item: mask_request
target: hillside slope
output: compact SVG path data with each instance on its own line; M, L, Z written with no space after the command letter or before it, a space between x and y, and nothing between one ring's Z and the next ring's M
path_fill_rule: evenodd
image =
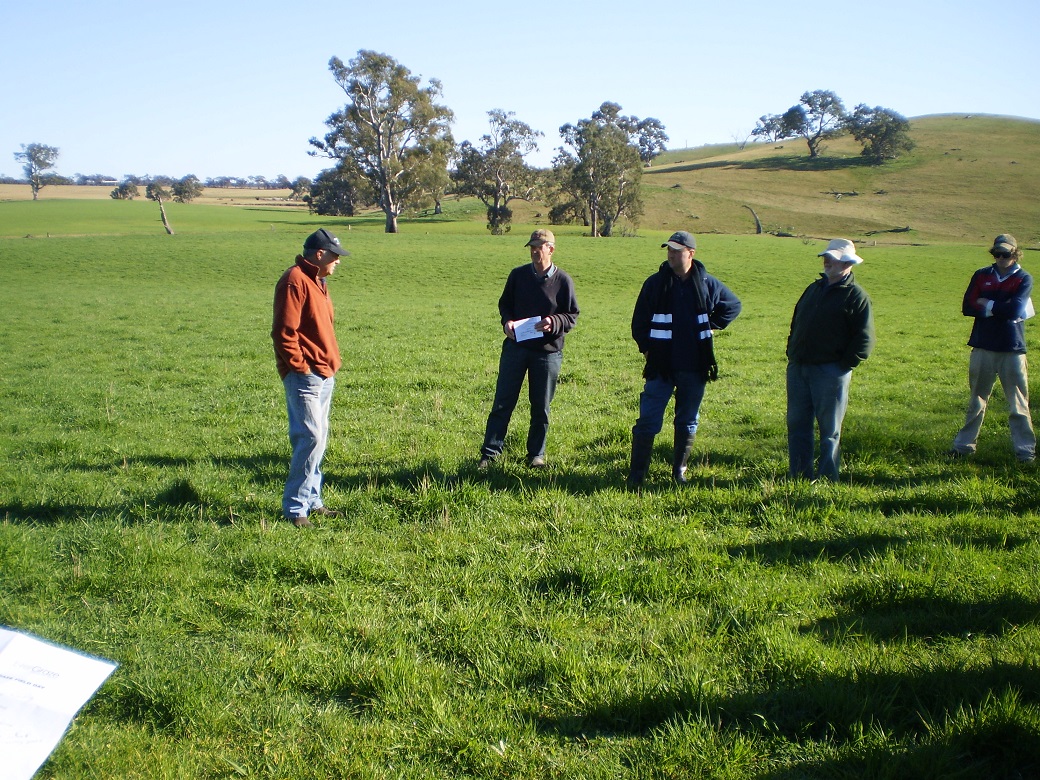
M953 114L911 118L912 152L878 167L863 162L857 142L847 136L827 143L819 160L810 160L805 142L799 139L772 144L749 144L742 150L734 143L668 151L643 172L644 211L637 225L642 231L669 231L682 228L698 233L753 234L756 228L753 210L766 232L821 238L843 235L858 241L885 243L984 243L1000 232L1012 232L1026 248L1040 249L1040 121L983 115ZM302 211L303 203L287 201L288 191L207 189L195 203ZM135 208L110 200L107 187L48 186L41 192L41 200L93 199L108 202L121 219ZM434 219L484 225L485 209L475 198L446 199L443 215ZM514 226L547 225L547 204L512 201ZM46 227L13 215L14 225L0 235L45 234ZM30 201L29 185L0 185L0 201ZM370 209L362 214L382 225L381 213ZM427 221L408 213L401 223ZM622 220L617 229L619 234L633 227Z
M804 140L788 140L775 144L750 144L743 150L733 145L667 152L643 177L646 212L639 223L643 229L687 228L695 232L755 233L753 208L765 231L820 237L839 235L882 243L981 242L1004 230L1014 233L1022 243L1040 247L1040 121L979 115L944 115L912 118L911 135L917 146L909 155L876 167L862 162L859 145L848 136L828 143L819 160L810 160ZM908 232L879 232L908 227Z

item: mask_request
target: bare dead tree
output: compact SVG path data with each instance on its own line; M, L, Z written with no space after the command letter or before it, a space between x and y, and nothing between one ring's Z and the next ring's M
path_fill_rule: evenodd
M761 234L763 230L761 222L758 216L754 210L749 206L745 204L744 207L748 209L751 213L754 219L756 227L756 234Z

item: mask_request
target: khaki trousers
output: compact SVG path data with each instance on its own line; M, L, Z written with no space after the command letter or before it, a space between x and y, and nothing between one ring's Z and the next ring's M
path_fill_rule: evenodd
M975 453L978 436L986 413L988 403L995 381L999 377L1009 407L1009 424L1013 448L1017 459L1030 460L1035 457L1036 442L1030 416L1026 354L1007 352L995 352L973 347L969 363L970 398L965 423L954 439L953 448L961 453Z

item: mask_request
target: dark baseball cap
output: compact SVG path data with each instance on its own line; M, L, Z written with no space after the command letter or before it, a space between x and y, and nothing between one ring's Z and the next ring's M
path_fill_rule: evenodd
M343 248L338 238L326 229L322 228L309 235L305 240L303 247L305 255L318 250L322 250L329 251L339 256L349 256L350 252Z
M677 231L671 235L666 243L662 244L662 248L668 247L679 250L683 248L696 249L696 243L693 235L686 231Z

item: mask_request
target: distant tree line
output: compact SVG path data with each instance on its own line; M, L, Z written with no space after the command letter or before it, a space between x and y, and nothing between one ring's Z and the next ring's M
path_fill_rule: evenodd
M378 208L385 214L385 232L398 232L398 218L407 210L440 212L444 197L473 196L485 205L488 231L497 236L510 230L513 202L538 200L548 205L551 224L582 223L592 236L611 236L622 217L637 225L642 212L641 173L665 148L669 139L660 120L623 115L621 106L607 100L587 118L559 127L560 144L549 169L535 169L525 161L543 135L502 108L488 111L489 131L476 142L455 142L450 130L454 112L439 102L443 88L435 78L424 84L394 57L362 49L347 63L333 56L327 66L348 99L346 105L326 118L327 133L321 138L310 138L311 154L336 161L314 179L258 176L209 178L128 175L118 182L110 176L77 174L72 181L48 172L58 158L57 148L31 143L16 154L36 197L41 187L57 181L93 186L113 185L112 199L136 199L144 186L145 197L158 202L168 231L163 201L191 202L206 188L290 189L290 197L307 203L312 213L351 217L359 208ZM876 165L913 148L909 121L891 109L860 104L850 113L835 92L818 90L804 92L798 102L782 113L762 115L748 138L774 143L789 138L804 138L811 158L819 157L827 140L848 133L863 145L863 156Z
M270 182L260 175L246 178L223 177L201 180L192 174L178 179L167 176L142 176L128 175L111 191L112 199L131 200L139 196L141 187L152 187L153 191L169 194L169 198L178 202L186 203L201 195L204 188L290 189L293 197L300 198L309 193L312 185L311 180L303 176L291 181L284 175ZM112 179L101 178L100 183L108 185L113 183Z
M187 202L201 194L202 188L289 189L294 197L302 200L310 191L313 181L303 176L291 180L283 174L271 180L261 176L238 177L222 176L201 180L193 174L179 178L163 175L126 175L121 180L116 177L99 173L91 174L78 173L68 176L47 172L56 162L59 155L59 149L39 144L23 145L23 151L15 154L16 159L24 161L25 178L0 176L0 184L35 184L35 193L47 185L90 186L115 186L110 196L115 199L132 199L138 196L141 187L154 183L171 189L172 198Z

